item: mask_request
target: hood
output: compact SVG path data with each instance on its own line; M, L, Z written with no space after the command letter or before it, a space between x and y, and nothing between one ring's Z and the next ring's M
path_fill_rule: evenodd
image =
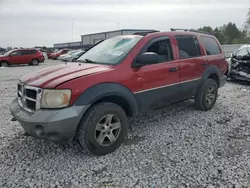
M28 74L22 77L21 77L20 81L26 85L28 85L43 88L54 88L63 83L70 80L81 77L106 71L111 70L113 66L105 65L94 64L80 63L66 63L68 64L63 64L55 66L50 67L39 71Z
M1 58L7 57L4 55L0 55L0 59Z

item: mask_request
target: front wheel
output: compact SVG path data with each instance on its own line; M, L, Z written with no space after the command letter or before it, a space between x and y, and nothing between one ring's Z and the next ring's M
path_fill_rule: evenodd
M214 79L207 79L204 83L197 91L197 92L195 96L195 107L200 110L206 111L211 109L214 105L217 99L218 93L218 85Z
M4 61L3 61L1 62L0 63L0 67L8 67L9 66L8 62Z
M35 66L39 65L39 61L37 59L33 59L30 64L30 65L34 65Z
M82 147L92 153L96 155L104 155L112 152L116 150L121 144L125 139L127 127L127 118L126 114L123 109L119 106L113 103L103 102L105 103L100 103L91 107L82 119L77 129L76 138L79 142Z

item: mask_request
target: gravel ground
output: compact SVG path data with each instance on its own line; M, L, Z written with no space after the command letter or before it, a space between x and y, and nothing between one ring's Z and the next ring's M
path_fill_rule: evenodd
M221 187L229 187L233 188L250 187L250 149L249 145L250 139L250 86L242 83L229 82L219 91L220 95L215 106L211 111L205 112L195 110L192 106L192 101L186 101L131 118L128 122L131 126L129 133L130 139L114 153L99 157L93 156L83 151L77 143L73 142L65 146L60 146L48 141L40 140L24 135L24 132L18 123L11 120L9 105L16 95L16 84L19 77L24 74L49 66L60 63L56 61L48 61L36 67L27 66L6 68L0 68L0 100L0 117L1 121L0 132L0 187L152 187L206 187L210 188Z

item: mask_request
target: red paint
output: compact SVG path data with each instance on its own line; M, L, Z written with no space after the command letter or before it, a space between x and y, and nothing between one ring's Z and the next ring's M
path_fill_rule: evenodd
M6 61L10 64L8 65L21 64L29 64L33 59L37 59L40 62L44 61L44 57L42 53L39 51L35 49L15 49L17 50L12 50L10 54L6 55L0 56L0 62L2 61ZM34 50L36 51L35 54L25 54L27 55L21 54L21 50ZM14 53L15 53L18 52L18 55L14 56L11 55Z
M53 67L22 77L20 80L30 85L46 88L71 89L72 92L71 105L80 94L90 87L100 83L111 82L118 83L127 87L133 92L136 92L164 86L194 79L201 77L204 68L200 65L206 61L210 64L215 64L219 67L226 66L226 63L222 53L218 55L207 57L205 54L205 50L203 46L201 46L201 52L203 56L197 58L193 58L181 60L179 57L179 52L177 42L174 35L195 35L200 43L199 36L202 34L187 32L159 32L157 33L149 34L141 39L127 56L122 63L114 66L78 63L65 64ZM152 39L165 36L169 36L172 45L174 60L169 62L150 65L139 68L131 68L132 61L133 61L143 47ZM175 72L169 72L169 68L176 68L179 70Z
M56 59L61 55L68 53L70 50L66 49L61 49L63 50L60 50L54 53L51 53L49 56L49 58Z

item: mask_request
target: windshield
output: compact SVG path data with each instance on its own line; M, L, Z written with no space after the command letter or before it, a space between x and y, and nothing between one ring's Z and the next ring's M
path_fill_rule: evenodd
M84 61L88 60L88 62L96 63L101 64L116 64L125 57L129 52L137 43L142 37L143 36L117 36L119 37L114 37L106 40L95 46L82 55L78 60L79 61Z
M72 50L74 51L70 51L65 55L71 55L77 52L76 50Z
M11 54L13 52L17 50L11 50L7 52L3 55L7 56Z

